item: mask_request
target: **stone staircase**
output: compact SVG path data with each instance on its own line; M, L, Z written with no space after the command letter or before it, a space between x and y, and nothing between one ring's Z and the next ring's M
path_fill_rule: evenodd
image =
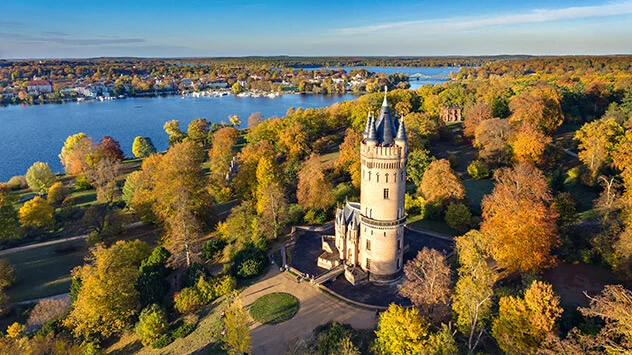
M323 284L324 283L344 273L344 264L343 266L342 264L335 267L321 275L320 275L312 281L312 284L317 285Z

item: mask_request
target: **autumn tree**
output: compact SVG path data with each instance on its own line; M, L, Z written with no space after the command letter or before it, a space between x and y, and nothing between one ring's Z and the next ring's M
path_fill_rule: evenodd
M351 128L346 129L345 139L340 146L340 153L334 164L334 167L338 173L346 172L350 175L353 186L359 188L361 180L360 149L360 145L364 136Z
M238 299L232 301L225 313L224 322L226 332L224 337L225 349L229 355L237 355L250 353L251 349L251 337L248 324L249 320L249 317L242 305L240 300Z
M165 131L169 137L168 141L170 146L183 141L186 136L186 134L181 130L179 120L172 120L166 122L163 127Z
M218 130L213 136L212 143L212 147L209 152L210 168L212 181L216 184L224 185L226 175L229 171L231 162L235 154L233 148L239 136L239 131L232 127L225 127Z
M32 200L26 201L22 207L18 211L20 222L24 227L48 228L54 224L54 218L53 216L54 210L41 196L35 196Z
M579 158L590 173L590 180L593 184L599 175L603 168L612 163L612 154L619 139L624 135L624 128L612 118L608 118L586 123L575 133L574 139L579 142L578 148L579 152L578 154Z
M237 159L239 163L239 168L233 179L233 184L236 195L243 199L251 199L255 198L257 181L256 176L256 172L260 159L264 157L269 157L274 159L276 156L276 152L274 146L270 143L266 141L263 141L252 144L247 144L237 155Z
M287 220L287 214L288 204L284 189L281 183L281 178L275 163L270 157L262 157L259 162L257 169L257 191L256 196L257 200L256 209L260 217L259 225L261 232L265 235L270 235L276 240L281 229Z
M492 107L482 100L477 102L471 102L465 105L463 112L464 119L463 128L463 134L467 137L474 138L476 130L482 121L487 120L492 118Z
M431 142L439 138L445 123L438 118L438 115L434 116L431 115L426 112L415 112L407 115L404 118L408 141L410 151L413 151L417 149L428 148Z
M94 186L96 190L97 200L100 202L112 202L117 196L119 192L116 181L121 164L120 161L109 158L104 158L99 160L93 168L88 169L85 173L90 185Z
M12 205L18 200L16 195L13 194L8 184L0 183L0 240L10 239L19 235L19 220L18 213Z
M56 182L57 178L50 168L48 164L41 162L35 162L28 170L25 177L28 185L30 189L37 193L41 195L45 194L52 185Z
M323 165L320 161L320 157L313 153L305 162L298 174L298 183L297 194L298 202L304 209L313 208L311 209L327 210L333 203L332 186L326 179Z
M604 348L606 353L613 354L624 354L632 351L632 291L626 289L620 285L607 285L599 295L592 297L588 296L590 300L590 306L586 308L579 308L580 312L585 316L590 317L599 317L606 323L597 336L598 341Z
M137 136L133 142L132 148L132 152L136 158L145 158L151 155L156 153L156 149L153 144L150 138L148 137Z
M551 254L552 249L558 245L559 241L558 231L556 222L557 214L551 207L553 200L550 189L542 172L530 164L520 163L513 169L505 168L498 170L495 175L496 182L492 193L484 197L482 202L483 220L481 230L489 239L493 258L498 262L499 267L504 269L508 272L537 272L551 265L553 261Z
M286 125L286 127L279 132L277 145L280 151L286 154L289 161L296 161L309 151L309 147L307 141L306 127L301 122L296 122Z
M264 120L262 115L261 112L254 112L249 116L247 124L248 126L248 128L253 128L255 127Z
M534 353L542 342L549 336L554 334L555 323L561 315L560 298L554 293L551 285L540 281L534 281L525 292L524 298L511 296L502 297L499 301L499 313L497 318L493 321L492 334L498 343L500 348L507 353L518 353L523 354Z
M538 163L544 152L547 145L552 141L551 137L547 136L544 132L532 124L524 122L520 127L511 137L509 141L509 144L512 148L513 155L518 162Z
M376 332L376 346L380 354L401 355L414 354L419 352L426 342L428 338L428 325L426 320L419 316L417 309L413 308L404 308L395 304L391 304L386 311L381 313L378 323Z
M189 123L187 131L187 137L203 147L208 147L209 143L209 133L210 123L206 119L202 118L197 118Z
M122 161L125 157L124 153L120 147L120 143L111 137L109 136L103 136L99 145L99 149L101 149L104 158L117 161Z
M133 241L119 241L109 248L100 244L93 249L86 265L78 267L73 270L73 277L77 277L82 281L77 298L73 303L73 309L63 323L70 328L75 336L87 338L94 336L108 337L120 332L129 326L134 316L138 314L140 305L138 292L135 287L141 261L150 254L150 247L142 241L137 240Z
M492 118L481 122L475 130L473 145L479 150L479 158L490 164L504 164L510 156L508 141L510 133L510 125L508 119Z
M449 161L444 159L431 162L428 166L423 176L418 192L430 203L438 205L443 205L453 201L459 201L465 199L465 189L459 178L455 174L451 168Z
M153 304L141 311L138 322L135 327L135 331L141 338L143 345L147 346L162 336L168 330L168 320L165 311L156 304Z
M91 156L94 152L94 141L84 133L79 133L74 135L69 136L66 140L59 156L61 162L65 170L68 174L75 175L83 173L87 170L93 162Z
M443 255L437 250L424 247L416 256L413 260L408 261L404 266L404 271L406 278L400 287L400 294L410 299L414 305L418 307L422 316L434 323L437 323L449 316L449 305L451 293L451 271Z
M467 339L468 349L472 352L478 345L482 336L485 332L491 316L492 308L492 298L494 294L493 286L497 279L497 275L488 264L487 242L486 237L476 230L472 230L464 235L455 239L459 264L458 273L459 277L454 290L452 308L456 315L456 324L458 329Z
M47 202L52 205L60 204L68 195L69 193L68 189L64 186L63 182L59 181L51 185L48 190L47 197Z
M526 90L512 98L509 104L512 114L509 118L510 122L515 123L519 123L528 122L543 130L547 135L552 133L563 123L563 116L560 104L561 98L560 94L553 87L541 85L537 85L530 89Z

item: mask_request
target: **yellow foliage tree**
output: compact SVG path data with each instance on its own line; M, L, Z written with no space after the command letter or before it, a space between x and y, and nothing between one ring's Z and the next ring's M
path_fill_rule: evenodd
M419 353L428 339L428 324L425 319L419 316L418 311L414 308L404 308L395 304L391 304L386 311L381 314L378 323L376 333L377 338L376 343L380 353L392 355L405 355Z
M298 186L297 193L298 203L303 207L323 210L327 210L334 202L331 183L326 180L323 165L320 161L320 157L313 153L304 164L298 175Z
M512 98L509 104L512 114L509 119L514 124L525 122L533 124L549 134L553 133L563 122L563 116L560 103L561 97L557 90L550 86L539 85L527 90L526 90Z
M37 196L32 199L25 202L18 212L20 223L24 226L28 226L42 228L46 228L52 226L54 222L53 214L55 209L49 205L41 196Z
M239 299L235 299L225 313L224 322L226 331L224 340L225 344L225 349L229 355L237 355L250 353L251 349L251 337L248 326L249 318Z
M534 125L529 123L523 123L521 127L513 135L509 143L512 146L515 159L520 162L524 162L537 163L540 159L546 147L552 140L552 139Z
M351 128L347 128L344 142L340 146L340 154L334 164L334 168L339 172L349 172L353 186L359 188L361 179L360 150L360 144L363 138L361 134Z

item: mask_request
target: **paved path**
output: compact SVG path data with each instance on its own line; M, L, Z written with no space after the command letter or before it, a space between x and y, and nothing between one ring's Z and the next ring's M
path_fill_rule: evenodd
M268 325L252 322L251 331L253 350L253 355L274 355L283 354L290 344L296 343L297 339L309 337L316 326L332 321L349 324L357 329L373 329L376 325L376 318L374 312L350 306L335 299L321 292L315 287L306 282L297 284L296 279L289 273L282 273L276 268L271 268L262 280L244 290L241 294L243 304L247 307L264 294L275 292L287 292L298 298L300 303L299 312L291 319L278 325Z
M449 235L436 232L424 229L417 228L406 225L405 228L410 230L416 232L428 235L437 238L445 240L452 241L454 240L454 237Z
M0 251L0 256L12 253L35 248L51 245L68 242L81 239L85 239L89 235L85 234L78 236L60 239L34 244L27 245L13 248L11 248ZM137 222L124 226L125 229L129 229L141 226L144 222Z

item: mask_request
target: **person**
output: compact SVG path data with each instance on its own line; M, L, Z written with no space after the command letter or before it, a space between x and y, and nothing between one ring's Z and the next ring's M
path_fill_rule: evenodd
M377 308L375 311L375 317L378 318L379 316L379 311Z

